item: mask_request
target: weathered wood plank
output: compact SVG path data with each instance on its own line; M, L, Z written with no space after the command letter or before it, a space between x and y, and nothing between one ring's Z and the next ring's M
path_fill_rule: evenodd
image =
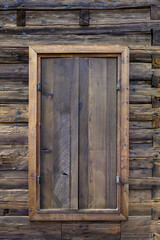
M24 47L19 48L15 47L0 47L0 64L4 64L13 63L11 64L20 63L24 64L28 63L28 48L22 48Z
M159 159L160 155L159 149L154 148L152 147L152 143L148 144L144 143L146 144L131 144L130 142L130 146L129 150L130 154L130 158L137 158L152 157Z
M77 240L81 238L83 235L83 240L93 240L91 239L98 240L100 239L105 240L120 240L120 224L118 223L114 224L110 223L91 223L93 224L85 223L62 223L62 240L66 240L70 239L71 240Z
M145 140L147 144L147 140L151 140L152 141L153 136L159 136L160 134L160 130L158 129L130 129L130 143L145 143Z
M89 191L88 200L88 208L98 209L98 208L102 209L107 207L107 198L106 194L107 188L106 173L107 171L106 158L108 158L107 153L107 144L108 140L106 134L103 133L108 130L107 121L106 123L107 117L107 96L108 88L106 79L108 79L106 67L107 65L106 59L91 58L89 61L89 85L88 92L89 90L88 117L88 146L89 150L88 157L88 187Z
M88 101L89 97L88 88L89 80L88 82L89 76L89 59L85 58L81 58L79 64L80 64L79 69L79 75L80 73L79 80L79 94L80 102L81 106L78 107L80 108L79 115L79 172L82 174L79 174L79 208L82 209L86 209L88 206L88 151L89 153L88 144Z
M21 79L21 81L24 80L28 80L28 65L26 64L0 64L0 79L7 81L5 80L8 79L12 80L16 79ZM7 46L7 43L6 44Z
M28 83L25 81L1 81L0 88L0 103L19 103L24 102L24 103L28 102ZM17 106L16 104L15 107Z
M137 95L131 95L130 94L129 99L130 104L151 104L151 96Z
M0 171L0 189L27 189L28 187L28 172L26 171L17 171L13 170L15 171Z
M129 217L129 220L125 222L122 222L121 227L121 240L126 240L127 238L131 240L145 240L143 239L151 240L152 238L151 229L150 229L152 221L151 220L151 216L132 216L134 217Z
M1 11L0 14L0 26L3 27L16 27L17 25L17 11Z
M59 0L55 2L51 1L48 1L47 4L44 0L40 0L37 4L37 2L33 0L28 1L24 0L20 2L18 2L15 0L8 0L7 3L3 2L0 3L0 9L4 10L15 9L49 9L47 10L56 9L80 9L85 8L90 9L94 8L101 9L105 9L124 8L143 7L148 7L152 4L154 5L159 4L159 0L141 0L137 1L131 0L120 0L116 2L112 0L100 2L98 0L94 0L90 1L88 0L82 3L81 1L73 0L67 2L64 0Z
M40 208L45 209L52 208L52 203L53 199L51 190L53 186L53 157L55 153L53 151L53 142L54 138L53 125L54 110L53 103L53 92L54 94L53 79L54 74L53 71L53 63L54 63L53 59L46 58L45 60L45 58L41 60L41 82L42 86L41 103L41 107L40 105L41 111L41 119L38 120L41 122L41 130L40 163L40 174L41 178L40 191ZM47 154L44 149L48 149L49 151Z
M158 177L146 177L148 178L134 179L130 179L130 189L149 189L153 186L160 186L160 178Z
M146 122L142 121L144 122L136 121L130 121L129 125L130 129L134 129L145 128L152 128L152 121L144 121Z
M90 26L93 25L104 25L126 23L147 22L150 20L150 13L149 8L140 9L136 9L132 9L110 10L91 10L90 13ZM74 26L75 25L79 26L79 11L75 11L69 10L67 11L27 11L26 14L26 26L50 26L59 25L66 26L70 25Z
M149 168L145 169L135 169L137 170L133 169L135 170L130 170L129 174L130 178L130 179L135 178L151 177L152 177L152 169L147 169Z
M77 166L78 162L78 153L77 149L78 145L78 125L77 127L78 119L78 90L79 68L79 59L57 58L54 61L53 70L54 74L53 81L54 90L53 113L53 132L54 136L53 153L53 199L52 208L77 208L78 201L77 197L77 187L78 181L76 180L78 175L78 170Z
M149 96L153 96L160 97L160 92L158 88L151 87L151 83L149 81L149 83L142 81L135 81L135 84L134 81L130 81L130 96L139 95ZM157 110L156 108L155 110Z
M106 138L107 150L106 154L107 162L107 179L106 177L107 185L107 190L106 194L107 204L107 208L111 208L115 209L117 206L117 186L116 182L117 168L117 138L118 134L117 133L118 131L117 126L118 122L117 120L118 116L117 109L119 103L117 104L118 101L117 96L117 88L116 90L117 82L117 76L118 74L116 70L117 68L117 60L113 58L112 59L108 58L107 61L107 80L106 101L106 109L107 107L106 116L106 131L107 133Z
M91 34L83 35L78 35L72 34L64 35L62 33L58 35L47 35L49 34L41 35L43 34L36 35L24 34L20 35L6 34L1 34L0 37L1 47L6 46L10 46L15 47L15 46L19 47L23 47L31 45L44 45L57 43L59 44L60 42L64 44L71 43L75 44L80 44L82 40L84 41L88 41L88 43L96 43L98 42L106 45L117 44L124 45L128 45L131 47L136 45L140 45L143 41L143 45L151 45L151 36L148 34L127 34L121 35L117 34L113 35L108 34L90 35ZM34 32L35 34L35 29Z
M3 144L10 145L16 145L27 144L28 142L28 126L25 124L0 124L0 145L5 145Z
M0 208L3 209L27 209L28 207L28 191L26 188L25 190L19 189L6 189L4 190L0 189Z
M160 110L157 108L152 108L152 104L130 104L130 113L129 111L130 115L129 116L131 121L152 121L153 119L153 115L157 116L160 112ZM141 124L140 122L139 124Z
M28 168L28 146L24 145L0 145L0 170L27 170Z
M130 80L151 80L152 74L153 74L152 69L152 64L148 63L130 63Z
M27 11L26 14L26 26L48 26L61 25L65 26L74 25L79 25L79 11L73 11L69 10L67 11Z
M151 190L130 190L130 192L129 199L130 203L139 203L144 202L142 203L147 202L148 202L152 199L151 196L152 198L151 194Z
M28 122L28 105L26 104L1 104L0 107L0 123L15 122L13 123L22 122Z
M147 157L145 158L130 158L129 163L130 169L138 169L136 170L141 169L145 169L143 168L148 169L152 169L153 167L153 157Z
M14 240L18 239L18 240L22 239L26 240L30 238L32 238L36 240L43 239L48 239L61 240L61 223L55 222L33 222L31 223L28 218L28 215L27 217L9 216L1 217L0 218L0 227L1 225L0 232L1 238L4 239Z

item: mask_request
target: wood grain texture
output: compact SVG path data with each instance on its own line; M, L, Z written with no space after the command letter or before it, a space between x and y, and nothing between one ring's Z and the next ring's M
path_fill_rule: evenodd
M139 2L133 0L129 1L130 0L119 0L117 3L112 0L100 2L96 0L90 1L88 0L83 3L81 1L77 1L73 0L66 2L65 0L61 1L59 0L54 3L55 2L49 1L47 4L42 0L38 3L33 0L28 1L24 0L22 2L18 2L15 0L8 0L7 3L3 3L3 1L0 5L0 9L4 10L13 9L61 9L76 9L87 8L109 9L120 8L147 7L151 5L151 4L156 5L160 4L158 0L146 0L148 1L142 0L137 1Z
M53 59L42 59L41 66L42 67L41 72L42 96L41 94L41 112L42 112L40 121L41 123L41 136L40 157L41 155L40 170L41 181L40 188L40 208L44 209L51 208L52 206L52 193L53 181L52 177L53 171L53 154L54 156L53 147L53 110L54 112L53 103L53 75L54 77L53 68ZM45 149L49 149L49 152L46 152Z
M85 58L80 58L79 67L80 71L79 72L80 76L79 77L79 174L79 208L82 209L86 209L88 206L88 113L88 105L89 95L88 88L89 80L88 82L89 76L89 59Z

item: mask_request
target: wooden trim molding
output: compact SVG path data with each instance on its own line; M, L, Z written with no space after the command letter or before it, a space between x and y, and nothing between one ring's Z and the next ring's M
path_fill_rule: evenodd
M30 46L29 49L29 219L35 221L118 221L127 220L128 216L129 192L129 48L125 46L113 45L115 46L95 45L55 45L51 46ZM37 90L37 86L40 81L40 58L43 56L54 56L57 54L63 58L65 55L69 56L87 54L95 54L99 56L109 55L118 56L118 81L120 81L121 87L118 96L119 105L117 113L119 119L117 123L119 133L117 139L118 149L117 162L117 174L120 175L120 182L117 189L119 193L117 200L117 209L76 209L71 210L55 209L45 209L47 210L40 209L40 188L37 179L40 172L40 120L40 105L41 93Z

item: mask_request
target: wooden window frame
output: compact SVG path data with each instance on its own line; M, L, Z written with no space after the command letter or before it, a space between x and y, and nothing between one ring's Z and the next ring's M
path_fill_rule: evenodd
M129 194L129 48L125 46L121 46L115 45L116 46L98 45L52 45L50 46L33 46L29 47L29 219L33 221L118 221L127 220L128 216ZM118 190L120 193L120 198L118 197L118 209L100 209L68 210L58 209L44 210L40 209L40 188L37 180L40 170L40 148L39 150L40 142L40 105L41 93L37 90L37 86L40 80L40 68L38 67L40 62L40 57L45 56L50 56L57 54L63 56L75 54L94 54L111 56L112 55L119 55L118 60L119 72L118 76L121 86L118 97L119 103L118 113L120 121L117 123L119 128L119 133L116 140L119 142L118 153L118 165L117 171L120 176L120 183L118 186Z

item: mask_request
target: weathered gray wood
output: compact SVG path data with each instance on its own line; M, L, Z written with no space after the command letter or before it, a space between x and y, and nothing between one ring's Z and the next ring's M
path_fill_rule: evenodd
M44 45L57 43L58 45L61 41L61 43L66 44L73 43L80 44L82 40L87 42L90 43L95 43L99 42L104 43L107 45L112 45L116 44L123 45L128 45L131 47L136 45L140 45L143 41L143 45L151 45L151 36L148 34L133 34L115 35L105 34L93 35L89 34L85 35L84 34L80 35L70 34L66 35L60 34L56 35L55 34L53 38L53 35L43 34L34 35L26 34L19 35L15 34L8 34L2 33L0 37L1 46L10 46L15 47L15 46L19 47L23 47L31 45Z
M17 79L21 79L21 81L24 80L28 80L28 65L26 64L0 64L0 79L7 81L5 80L8 79L13 80Z
M79 75L80 73L79 80L79 174L79 208L82 209L87 209L88 205L88 151L89 153L88 144L88 100L89 96L88 89L89 80L88 82L89 76L89 59L85 58L81 58L80 61L80 67L79 65L80 70Z
M53 176L52 178L53 170L53 158L54 154L53 149L53 115L54 117L53 111L54 113L53 104L53 94L54 90L53 83L53 79L54 75L53 70L53 63L54 63L53 59L44 59L46 58L42 59L41 72L42 95L41 98L41 136L40 157L41 155L40 164L40 174L41 178L40 191L40 208L45 209L50 208L48 209L52 208L52 194L51 190L53 186ZM48 153L45 152L45 149L49 149Z
M7 189L27 189L28 187L28 172L26 171L17 171L13 170L15 171L0 171L0 188Z
M15 11L1 11L0 18L0 26L3 27L16 27L17 23L17 12Z
M86 240L86 239L90 240L94 239L95 240L103 239L101 240L120 240L120 224L118 223L114 224L110 223L91 223L93 224L87 223L63 223L62 226L62 240L69 240L67 239L74 240L78 240L80 236L84 235L83 236L83 239Z
M0 145L20 145L27 144L28 142L28 128L27 124L22 124L18 123L20 124L0 124Z
M24 123L28 122L28 104L1 104L0 109L0 121L1 123L14 122L12 123L21 122L21 123L24 122ZM18 95L18 92L17 93Z
M115 58L108 58L107 61L107 77L106 98L106 104L107 102L106 111L106 140L107 150L106 154L107 168L107 176L106 180L107 184L107 191L106 195L107 203L107 208L111 208L115 209L117 206L117 185L116 181L117 169L117 88L116 90L117 84L117 59Z
M7 3L3 2L0 5L0 9L4 10L13 9L61 9L78 9L85 8L90 9L94 8L103 9L125 8L142 7L150 6L152 4L154 5L159 4L159 0L139 0L138 2L133 0L120 0L117 2L113 1L113 0L100 2L97 0L92 1L92 2L88 0L82 3L81 1L70 1L66 2L65 0L59 0L55 2L50 1L46 3L44 0L39 1L38 3L33 0L28 1L24 0L22 2L18 2L15 0L8 0Z
M0 145L0 170L27 170L28 168L28 146L24 145Z
M32 238L36 240L39 240L40 238L49 239L61 240L61 223L55 222L38 222L34 223L34 222L31 223L28 218L28 216L26 217L20 217L16 216L14 217L6 216L2 216L4 217L0 217L0 226L1 224L0 232L1 238L4 239L14 240L18 239L18 240L22 239L27 240L28 238Z
M54 129L53 154L54 152L53 161L53 208L70 208L71 201L70 196L71 187L70 182L70 178L75 176L71 176L72 166L73 163L70 161L77 161L77 152L73 152L77 149L72 149L73 145L72 144L78 143L77 141L78 135L77 128L73 129L72 127L72 139L71 136L71 124L73 121L78 122L78 115L73 112L71 108L71 103L75 107L78 102L78 95L77 88L74 87L74 84L77 84L79 75L78 70L78 60L74 59L68 59L55 59L54 62L54 107L53 105L54 113L54 120L53 118ZM75 156L75 159L72 158Z
M6 63L13 63L11 64L20 63L28 63L28 48L24 48L10 47L0 47L0 63L4 64L4 63L8 64Z

